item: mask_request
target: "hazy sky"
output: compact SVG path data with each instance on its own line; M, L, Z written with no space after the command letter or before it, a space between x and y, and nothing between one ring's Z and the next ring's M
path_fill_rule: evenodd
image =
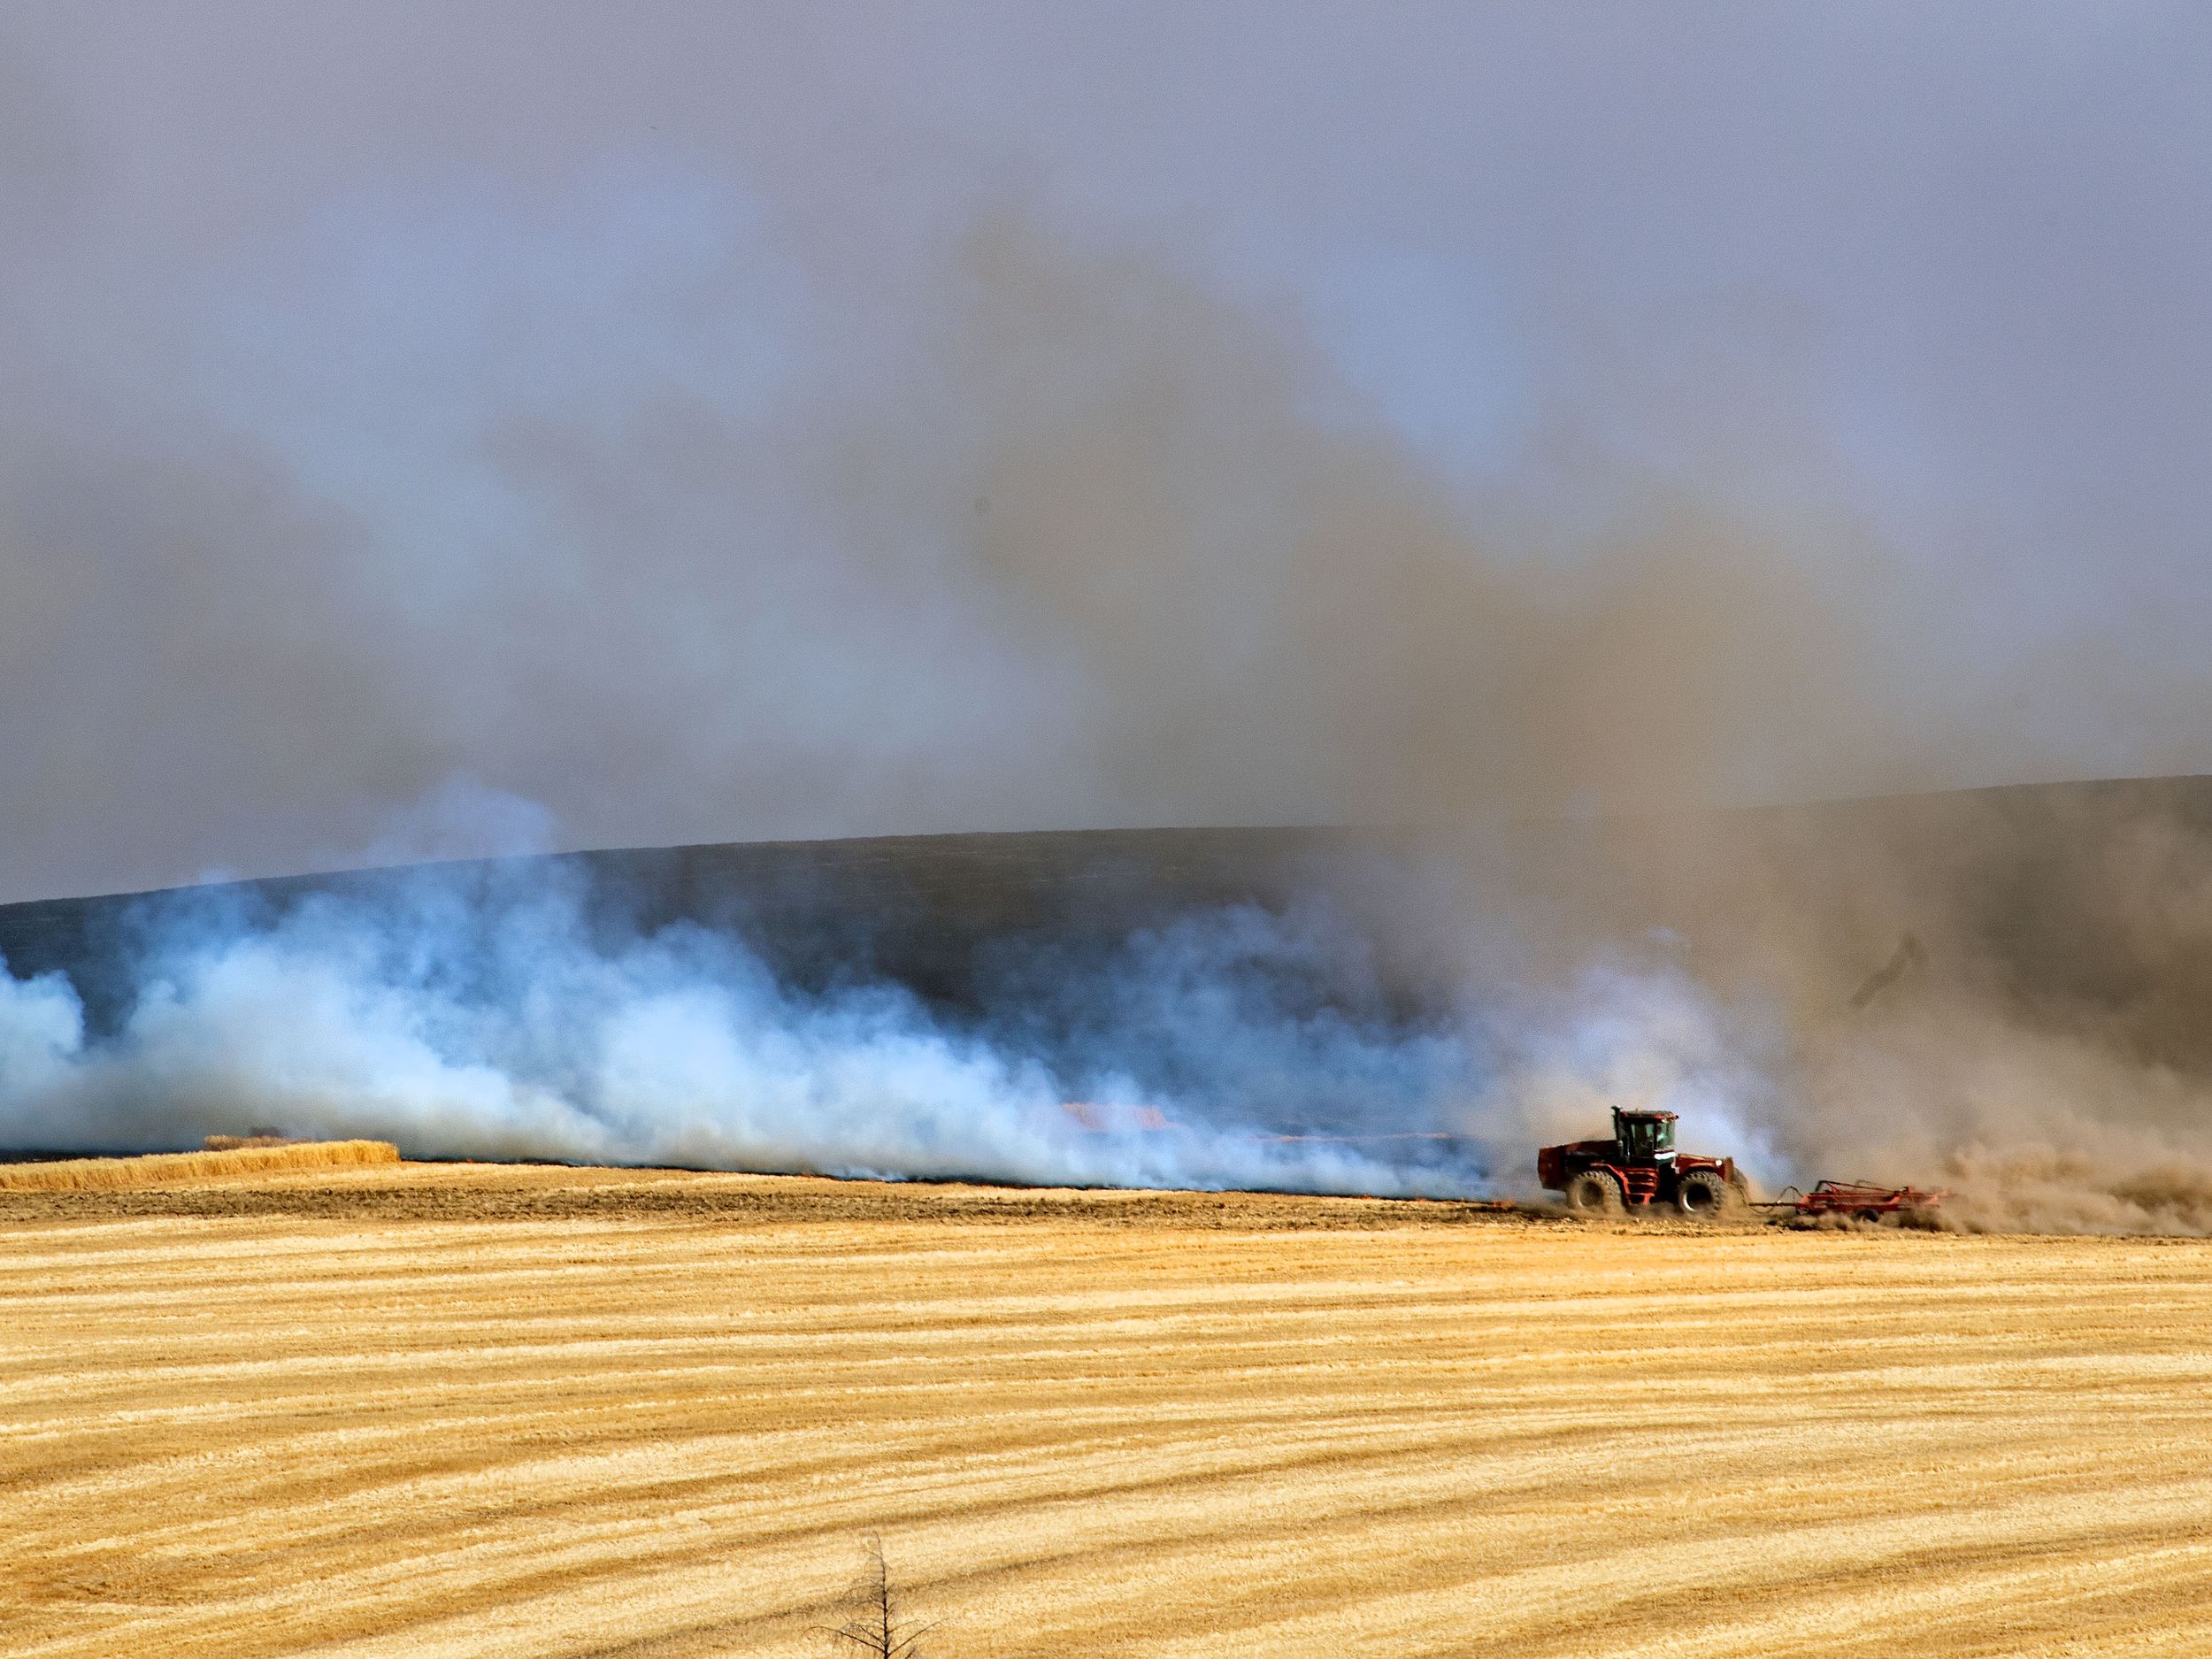
M410 850L1061 825L1440 818L2212 767L2212 12L2197 4L0 4L0 899L294 868Z

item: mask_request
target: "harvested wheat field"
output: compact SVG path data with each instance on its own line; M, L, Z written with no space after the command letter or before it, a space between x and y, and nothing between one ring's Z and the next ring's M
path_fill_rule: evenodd
M0 1647L12 1655L682 1655L824 1654L865 1533L878 1532L938 1655L2202 1654L2212 1651L2212 1246L2197 1242L1594 1227L1432 1205L1245 1196L1039 1194L666 1173L403 1165L319 1170L117 1191L0 1193L0 1404L8 1494Z
M0 1192L88 1192L172 1187L182 1183L200 1184L208 1179L396 1164L400 1161L397 1148L390 1142L357 1140L267 1145L240 1145L192 1153L162 1154L133 1157L93 1157L0 1164Z

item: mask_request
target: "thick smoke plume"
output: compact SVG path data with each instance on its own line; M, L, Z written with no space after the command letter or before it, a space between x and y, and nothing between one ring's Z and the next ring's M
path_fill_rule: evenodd
M566 847L1100 824L1395 823L1822 797L2034 779L2212 769L2202 652L2206 297L2205 114L2181 65L2204 61L2204 21L2024 27L2001 70L1977 15L1746 26L1731 8L1583 25L1563 13L1219 6L1120 22L1024 7L526 6L211 2L188 18L98 3L10 16L0 37L0 899L330 866L457 773L544 806Z
M1682 818L1523 826L1479 838L1339 837L1272 902L1183 905L1125 931L987 928L949 1001L872 968L864 917L803 966L748 945L745 927L645 923L591 886L593 865L535 858L423 867L273 901L259 888L190 888L122 907L127 987L90 1010L60 976L0 979L0 1134L17 1146L168 1147L265 1122L295 1132L382 1135L419 1152L1064 1182L1440 1194L1525 1192L1533 1145L1594 1132L1615 1102L1678 1110L1687 1146L1733 1153L1768 1189L1826 1174L1947 1186L1957 1226L2200 1233L2212 1231L2212 1049L2197 1013L2211 967L2212 785L2188 781L2037 788ZM1089 879L1106 876L1127 842L1094 846ZM1270 837L1229 838L1257 867Z

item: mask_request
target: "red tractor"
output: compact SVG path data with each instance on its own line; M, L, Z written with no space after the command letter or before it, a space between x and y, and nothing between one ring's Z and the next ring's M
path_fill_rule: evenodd
M1612 1110L1613 1139L1585 1141L1542 1148L1538 1154L1538 1172L1542 1187L1563 1194L1569 1209L1587 1213L1621 1213L1626 1205L1669 1204L1686 1217L1707 1219L1742 1204L1747 1199L1747 1184L1732 1160L1676 1153L1674 1112Z

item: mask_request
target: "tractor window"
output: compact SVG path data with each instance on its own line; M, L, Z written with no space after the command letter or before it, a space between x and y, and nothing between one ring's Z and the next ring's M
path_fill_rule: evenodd
M1624 1118L1619 1127L1625 1155L1637 1159L1650 1159L1672 1151L1674 1147L1674 1123L1670 1119Z

